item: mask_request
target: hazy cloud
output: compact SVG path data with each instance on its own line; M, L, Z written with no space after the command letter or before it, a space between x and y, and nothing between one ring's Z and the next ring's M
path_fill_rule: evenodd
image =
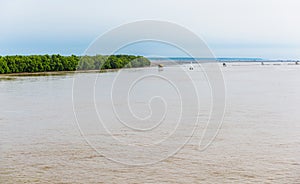
M67 0L0 0L0 15L1 28L0 33L0 54L46 53L50 52L66 54L74 53L78 54L82 53L92 40L107 31L119 25L134 21L147 19L164 20L174 22L186 27L197 34L205 40L217 56L236 57L295 58L300 57L300 17L298 12L300 1L296 0L246 0L189 0L185 1L157 0L146 1L136 0L112 0L108 1L90 0L85 1Z

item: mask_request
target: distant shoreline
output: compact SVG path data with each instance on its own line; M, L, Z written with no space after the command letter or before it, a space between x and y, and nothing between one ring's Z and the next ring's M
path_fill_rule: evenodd
M32 76L54 76L71 74L82 73L103 73L112 72L116 72L123 69L131 70L147 68L152 67L156 66L155 65L153 66L138 67L132 68L122 68L110 69L92 70L84 70L66 71L55 71L37 72L26 72L14 73L4 74L0 74L0 80L2 77L2 79L7 77L11 77Z
M23 73L55 72L60 71L93 70L104 71L108 69L129 68L133 68L149 66L151 65L151 62L146 58L142 56L126 55L114 55L106 56L102 55L86 56L78 56L74 55L68 56L63 56L58 54L50 55L30 55L26 56L22 55L8 56L0 56L0 74Z
M27 76L48 76L72 74L81 73L102 73L111 72L115 72L121 69L119 68L117 69L111 69L93 70L85 70L67 71L56 71L38 72L30 72L14 73L4 74L0 74L0 78L8 77ZM139 69L137 68L125 68L128 69Z
M168 64L168 61L164 60L165 61L161 61L157 60L158 61L151 61L151 66L144 67L128 68L105 69L97 70L85 70L65 71L55 71L35 72L24 72L16 73L0 74L0 78L3 79L13 77L32 76L48 76L63 75L81 73L99 73L114 72L118 71L122 69L138 69L150 67L154 67L158 66L158 63L167 64ZM245 64L250 63L256 63L260 64L261 63L265 63L265 65L281 65L276 63L284 63L288 65L296 65L297 60L291 61L287 61L273 60L275 61L267 60L268 61L263 60L261 61L218 61L216 62L222 64L222 62L227 63L233 63L231 64L237 63L241 63ZM175 61L175 63L169 63L172 65L176 64L177 65L185 64L189 64L189 62L185 62ZM198 63L194 60L194 64Z
M227 57L229 58L224 57L210 58L202 58L184 57L148 57L146 58L152 61L166 61L170 60L177 61L207 61L226 62L293 62L300 61L300 57L299 59L275 59L257 58L253 58L249 57L247 58L243 58L235 57L237 58L231 57L233 58Z

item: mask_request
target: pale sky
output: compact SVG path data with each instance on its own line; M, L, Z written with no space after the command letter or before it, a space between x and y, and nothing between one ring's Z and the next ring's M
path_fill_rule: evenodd
M185 27L195 33L205 41L217 57L257 57L269 59L300 59L300 0L186 0L182 1L170 0L61 0L0 0L0 20L1 24L0 35L0 55L25 54L36 54L57 53L65 55L74 54L82 54L92 41L100 35L120 25L140 20L160 20L173 22ZM155 53L155 48L148 47L142 52L132 54L142 54ZM167 53L166 55L175 56L179 53Z

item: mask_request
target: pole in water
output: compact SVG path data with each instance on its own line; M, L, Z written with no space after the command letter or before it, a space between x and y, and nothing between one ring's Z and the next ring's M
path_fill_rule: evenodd
M194 68L192 64L192 61L189 68L189 70L193 70Z

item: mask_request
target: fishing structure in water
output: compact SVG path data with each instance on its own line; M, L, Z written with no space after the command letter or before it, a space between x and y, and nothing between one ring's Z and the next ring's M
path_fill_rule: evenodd
M192 61L189 68L189 70L194 70L194 68L192 64Z

